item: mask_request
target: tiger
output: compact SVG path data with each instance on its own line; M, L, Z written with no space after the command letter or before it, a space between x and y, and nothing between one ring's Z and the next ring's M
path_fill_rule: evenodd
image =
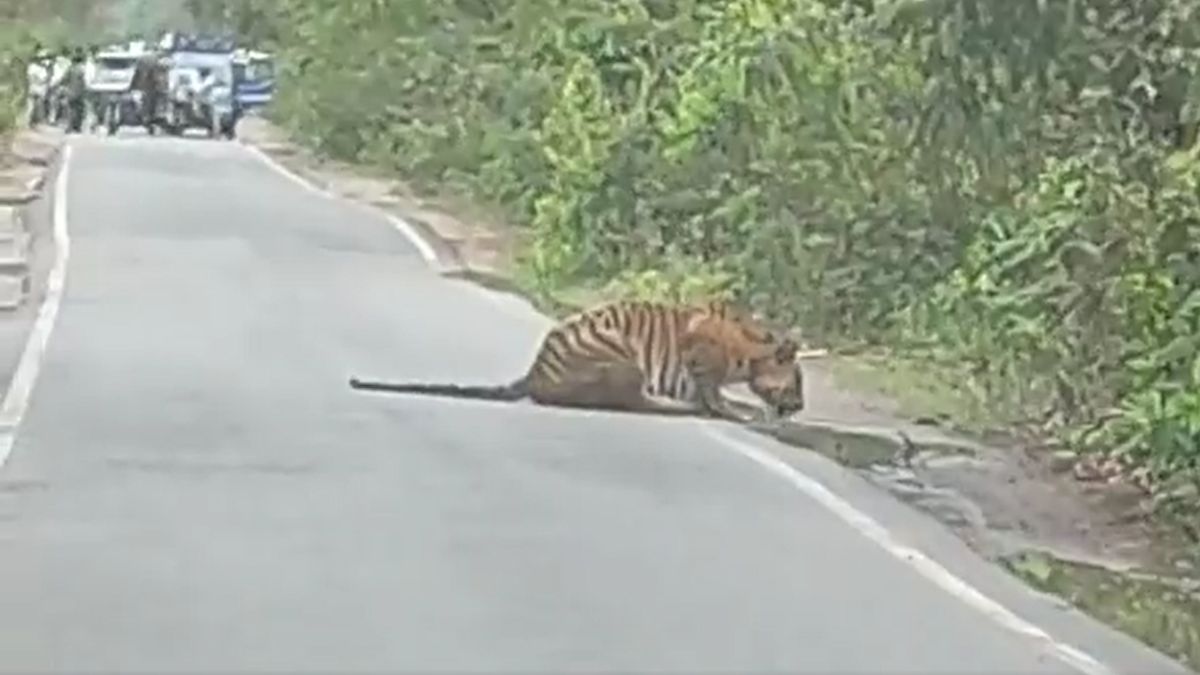
M350 378L350 386L357 390L420 394L512 402L529 399L540 405L659 414L715 417L741 423L753 422L754 416L740 414L719 389L725 384L744 383L780 418L804 409L803 378L795 340L779 336L741 308L722 300L687 306L643 301L617 301L594 307L566 318L547 332L527 373L509 384L495 385L395 383Z

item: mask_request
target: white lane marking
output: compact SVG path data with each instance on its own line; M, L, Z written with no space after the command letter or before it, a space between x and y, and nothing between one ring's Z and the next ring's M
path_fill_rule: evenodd
M436 264L438 260L436 252L432 246L416 231L412 224L401 218L376 207L355 202L359 206L370 209L386 218L390 224L404 236L428 264ZM241 145L274 170L309 191L331 199L345 199L318 186L292 171L260 149L249 143L241 142Z
M73 148L65 144L62 151L61 164L53 195L53 237L55 257L47 278L45 295L0 408L0 469L4 466L12 451L18 429L24 416L46 352L47 347L60 307L65 285L70 249L67 214L69 165Z
M436 253L430 244L421 236L417 232L411 223L395 215L380 210L390 223L408 239L410 243L414 246L425 261L430 264L436 264L438 261Z
M240 145L281 175L308 191L328 199L340 200L370 210L387 219L406 239L418 252L428 265L436 266L439 262L434 248L416 230L410 223L382 209L338 195L324 189L291 170L259 148L239 139ZM521 305L505 294L484 288L473 282L465 281L466 286L509 315L527 320L531 312L537 313L528 307L528 303Z
M1056 640L1043 629L1027 621L969 584L920 551L898 540L888 529L819 482L765 450L733 437L713 426L704 424L705 432L735 452L789 483L793 487L815 501L871 541L955 598L1012 632L1041 643L1053 656L1086 675L1116 675L1113 671L1090 655L1075 647Z
M274 170L304 189L324 197L331 197L330 194L296 174L263 151L255 146L245 142L240 142L240 145Z
M1014 633L1040 642L1058 659L1086 675L1116 675L1112 670L1082 650L1056 640L1041 628L1025 620L970 585L920 551L897 540L886 528L817 481L764 450L738 439L732 438L710 426L704 425L706 432L734 451L788 482L845 522L851 527L951 595ZM307 190L332 198L342 198L321 189L288 169L256 147L243 142L244 146L270 166ZM415 246L427 262L436 262L436 253L406 221L384 212L389 221ZM499 300L495 292L479 287L490 299ZM515 315L512 307L502 302L496 302Z

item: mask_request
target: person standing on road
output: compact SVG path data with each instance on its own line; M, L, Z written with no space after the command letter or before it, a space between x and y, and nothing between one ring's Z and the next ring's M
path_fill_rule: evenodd
M65 92L63 86L64 79L70 67L70 53L63 48L51 59L50 74L48 86L48 93L50 100L50 120L52 124L60 124L65 116Z
M78 132L82 130L86 109L88 92L83 50L76 50L71 59L71 64L64 77L63 84L66 97L68 125L68 132Z
M157 55L152 52L139 58L136 64L132 88L141 94L141 108L140 112L141 120L148 133L154 134L156 121L159 115L159 108L162 95L159 73L160 68Z
M49 98L52 62L50 55L47 51L39 47L26 69L27 83L28 113L28 121L31 126L39 125L49 117Z
M96 59L99 49L93 45L87 49L84 69L86 89L85 100L85 114L91 121L90 127L94 132L103 122L101 94L92 90L98 70L98 65Z
M239 91L244 75L244 69L235 68L231 66L228 73L231 103L230 137L236 136L236 129L243 113L242 105L239 96Z

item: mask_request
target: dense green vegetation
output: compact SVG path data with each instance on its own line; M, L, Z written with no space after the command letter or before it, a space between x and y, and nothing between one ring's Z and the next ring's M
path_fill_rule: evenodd
M546 289L589 279L681 280L696 288L724 287L830 341L863 340L898 346L957 369L976 395L1009 419L1036 419L1059 438L1147 463L1158 476L1185 477L1200 465L1200 178L1196 133L1200 112L1200 0L854 0L399 0L349 3L338 0L228 0L206 3L212 20L236 18L241 31L277 37L285 78L274 114L296 136L330 155L378 165L424 185L461 187L534 234L524 267Z
M16 123L20 108L21 94L21 79L22 73L15 55L18 50L14 44L14 40L7 30L0 29L0 66L4 66L0 72L0 145Z
M6 135L12 131L18 119L23 98L25 73L24 69L29 47L27 32L18 20L22 18L24 7L19 7L15 0L0 0L0 157L2 157Z

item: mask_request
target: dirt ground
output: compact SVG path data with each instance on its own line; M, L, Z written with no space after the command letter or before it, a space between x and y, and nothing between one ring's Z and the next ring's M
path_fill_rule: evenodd
M842 428L868 426L871 434L885 438L903 432L913 441L911 447L896 439L893 446L900 456L876 457L854 452L855 442L847 442L841 460L864 471L873 481L942 520L981 553L995 559L1030 550L1045 552L1059 559L1095 565L1117 571L1140 570L1161 574L1190 573L1194 564L1188 543L1151 520L1149 498L1140 487L1123 481L1095 480L1076 466L1069 454L1038 447L1016 437L995 434L983 441L952 431L913 422L897 401L865 388L858 376L859 389L846 385L845 363L812 363L806 372L813 404L806 417L832 421Z

